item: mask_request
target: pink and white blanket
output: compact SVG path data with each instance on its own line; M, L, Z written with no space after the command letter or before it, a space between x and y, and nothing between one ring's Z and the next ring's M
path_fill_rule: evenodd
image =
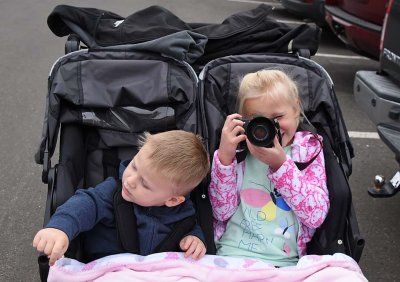
M73 259L65 258L58 260L54 266L50 268L48 281L158 281L230 281L234 282L251 281L358 281L367 281L357 263L350 257L340 253L321 256L310 255L302 257L296 266L277 268L267 263L251 259L226 257L210 255L206 255L199 261L184 258L183 253L168 252L144 256L129 254L120 254L102 258L87 264L81 263Z

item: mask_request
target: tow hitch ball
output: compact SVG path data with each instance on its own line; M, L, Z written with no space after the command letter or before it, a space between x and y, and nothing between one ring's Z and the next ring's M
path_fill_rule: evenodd
M382 175L376 175L373 182L374 186L367 189L370 196L377 198L390 197L394 196L399 190L400 188L400 171L398 171L392 178L390 181L386 181L385 177Z

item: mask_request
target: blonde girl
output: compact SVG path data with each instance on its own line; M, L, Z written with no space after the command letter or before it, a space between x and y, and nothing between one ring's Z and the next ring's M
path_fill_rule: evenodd
M306 254L306 245L311 239L316 229L323 223L329 208L329 203L323 154L321 150L322 137L307 131L297 131L302 109L296 84L281 70L262 70L245 75L241 82L239 90L239 113L228 115L222 130L219 149L214 153L209 190L214 219L214 231L218 255L258 258L277 266L296 265L299 257ZM282 138L280 143L276 136L271 148L259 147L252 144L246 137L242 119L250 119L257 116L263 116L277 121ZM238 163L235 156L238 144L244 141L247 145L249 153L243 162ZM306 162L315 159L303 170L298 169L295 162Z

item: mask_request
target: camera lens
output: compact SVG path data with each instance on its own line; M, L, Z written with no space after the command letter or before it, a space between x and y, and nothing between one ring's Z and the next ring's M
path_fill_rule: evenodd
M272 120L265 117L255 117L247 123L245 131L248 139L250 142L257 146L269 147L273 147L273 140L276 134L276 128Z
M261 141L265 140L268 136L268 130L264 125L260 124L253 129L253 130L252 134L255 139Z

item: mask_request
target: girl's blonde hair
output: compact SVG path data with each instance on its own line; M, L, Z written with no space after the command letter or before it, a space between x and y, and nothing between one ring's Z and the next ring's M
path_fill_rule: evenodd
M293 80L281 70L270 70L265 69L255 72L246 74L240 83L238 101L239 103L238 112L242 114L243 112L243 105L247 99L265 97L276 100L280 100L284 99L285 102L292 104L294 108L300 112L302 111L299 97L298 88ZM286 86L288 91L281 91L286 89L281 86Z
M192 133L181 130L173 130L152 135L145 131L140 141L140 148L146 145L146 150L150 151L149 156L152 166L162 175L171 181L178 188L175 192L183 195L187 194L201 182L206 176L209 171L210 167L208 154L202 142L201 137Z

